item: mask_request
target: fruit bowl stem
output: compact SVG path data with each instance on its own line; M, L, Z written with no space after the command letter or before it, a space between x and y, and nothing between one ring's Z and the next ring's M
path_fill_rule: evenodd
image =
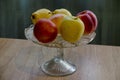
M57 57L61 59L64 59L64 49L62 48L57 48L57 51L58 55L54 57Z

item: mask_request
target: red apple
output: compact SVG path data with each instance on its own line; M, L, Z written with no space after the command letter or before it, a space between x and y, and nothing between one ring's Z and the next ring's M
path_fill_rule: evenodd
M43 43L45 43L52 42L56 37L58 32L57 27L51 20L47 19L41 19L35 24L33 32L35 37L36 37L37 40Z
M50 20L54 23L55 23L58 29L58 32L60 32L60 28L59 30L61 24L63 20L66 15L64 14L54 14L54 15L50 17Z
M83 22L85 26L85 30L84 32L85 36L87 34L89 34L95 31L97 27L98 21L96 16L92 11L88 10L84 10L84 11L78 13L76 16L80 18Z

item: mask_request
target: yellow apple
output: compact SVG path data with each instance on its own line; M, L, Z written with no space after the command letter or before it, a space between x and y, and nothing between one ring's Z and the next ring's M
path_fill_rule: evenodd
M79 18L72 16L66 16L62 22L60 26L60 32L63 39L71 43L74 43L78 41L82 36L84 32L84 24Z
M60 9L55 9L53 12L53 14L64 14L69 16L73 16L72 15L69 10L62 8Z

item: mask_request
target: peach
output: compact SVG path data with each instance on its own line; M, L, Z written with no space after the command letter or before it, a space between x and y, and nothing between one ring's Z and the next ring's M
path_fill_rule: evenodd
M59 26L60 28L61 23L66 15L62 14L56 14L52 16L49 18L53 23L55 23L58 29L58 32L60 32Z

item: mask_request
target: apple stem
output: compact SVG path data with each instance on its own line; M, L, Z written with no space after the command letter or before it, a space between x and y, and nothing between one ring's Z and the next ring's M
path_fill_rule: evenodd
M52 12L48 12L48 14L52 14Z
M52 12L53 16L55 13L56 12Z
M58 58L63 59L64 55L64 51L63 48L59 48L57 49L58 55L57 56Z
M36 16L32 15L32 19L35 19L35 17Z
M79 17L75 17L74 20L77 20L78 18Z

